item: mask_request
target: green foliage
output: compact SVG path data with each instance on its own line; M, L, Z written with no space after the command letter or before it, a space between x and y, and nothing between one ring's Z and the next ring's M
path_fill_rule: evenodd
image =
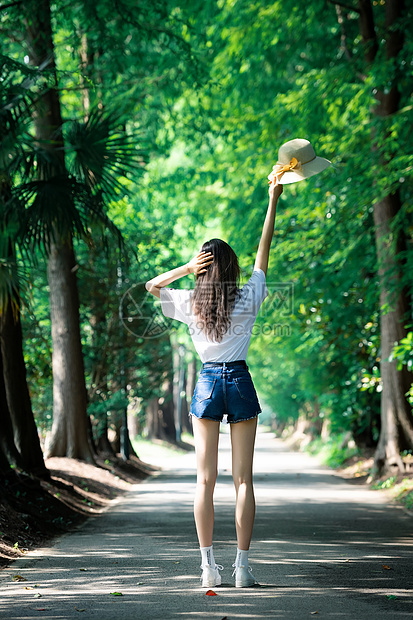
M111 414L111 420L115 415L115 420L121 420L121 414L127 407L129 402L123 391L119 390L113 393L109 391L104 392L100 391L100 399L95 398L90 404L88 408L88 413L92 416L95 421L95 425L97 436L102 432L104 422L109 413Z
M404 364L411 372L413 365L413 332L409 332L406 337L401 340L399 344L396 344L391 355L390 359L394 359L398 360L398 370L401 370Z
M381 480L380 480L372 484L372 489L377 490L391 490L391 493L394 499L410 511L413 506L413 482L411 478L403 478L402 480L398 480L396 476L391 476Z
M373 484L372 487L375 490L384 490L393 488L396 484L397 478L396 476L393 476L389 477L384 480L379 481Z
M23 309L21 317L24 336L24 356L26 367L26 375L36 421L40 434L44 438L46 433L51 427L52 422L53 400L52 377L52 354L51 329L49 311L49 301L46 275L42 258L38 250L33 256L33 263L27 269L31 295L26 305Z
M13 312L18 312L21 299L26 297L27 283L26 274L18 260L16 252L15 243L19 235L20 221L23 208L21 202L13 197L11 177L15 171L15 161L20 158L21 138L25 135L30 118L31 107L33 103L35 88L45 86L38 71L31 70L7 57L0 54L0 79L2 86L0 94L0 134L1 138L0 147L0 247L0 311L4 311L8 304L12 304Z
M358 448L354 445L349 447L346 434L333 434L329 436L328 440L324 440L320 438L311 442L307 448L307 451L311 454L317 454L321 461L330 467L335 468L339 468L349 459L359 454Z
M404 271L400 283L388 273L390 290L413 289L412 217L411 86L411 10L408 6L403 21L404 48L396 61L385 58L385 11L381 3L373 4L380 49L375 61L367 67L356 12L346 10L340 25L335 5L316 0L285 8L286 3L242 0L159 2L130 0L62 3L53 4L54 39L64 116L65 159L71 175L43 182L50 163L46 149L36 143L30 127L18 123L41 87L34 79L47 83L47 72L37 77L27 66L8 64L6 84L13 84L18 96L13 118L14 132L5 146L13 157L16 184L22 187L14 206L19 225L18 231L8 222L10 236L21 234L47 244L53 224L79 234L83 240L76 241L82 332L90 411L99 426L110 411L120 411L125 403L122 382L126 376L129 400L160 395L164 374L170 372L170 334L156 340L145 339L119 329L119 301L130 287L140 287L152 276L189 259L205 238L224 237L239 254L244 282L251 272L268 199L266 178L284 141L296 137L308 137L319 154L332 160L333 168L305 182L285 187L280 201L267 281L269 293L256 324L248 359L260 396L276 423L294 423L302 413L318 422L327 419L334 439L325 449L332 463L344 458L338 447L342 434L351 431L357 445L373 445L378 439L380 390L379 287L372 205L391 191L401 192L402 208L393 222L394 239L401 231L408 243L399 256ZM39 422L46 426L51 406L50 348L46 280L41 265L30 268L33 290L31 315L24 318L29 379ZM372 114L377 88L389 89L397 78L400 94L399 112L387 117ZM394 349L393 359L412 367L411 334ZM4 36L21 26L21 18L13 8L2 18L1 29ZM21 57L20 47L9 37L9 56ZM120 230L124 243L122 258L115 249ZM187 338L179 328L173 336L189 345ZM58 219L50 195L60 206ZM373 135L378 148L370 149Z
M116 190L124 192L125 188L121 179L133 175L135 179L143 172L148 156L144 149L139 147L139 138L137 132L129 136L122 125L122 121L117 114L103 114L101 110L97 109L92 111L85 122L74 121L67 126L65 137L69 159L72 152L72 163L70 167L74 175L95 192L102 192L111 200Z
M409 371L412 372L413 366L413 332L408 332L407 336L401 340L399 344L396 344L389 359L393 359L397 360L398 364L397 366L399 371L401 370L403 366L406 366ZM408 398L409 402L413 410L413 383L412 383L408 392L406 395Z
M387 118L371 115L371 110L377 105L374 88L388 87L396 75L392 61L386 61L381 52L370 67L365 64L356 13L345 14L346 50L335 7L316 0L286 12L281 1L269 5L242 1L220 3L221 11L207 32L214 51L211 73L213 80L199 92L187 94L181 105L182 123L174 128L185 146L186 162L191 162L196 187L192 192L198 204L221 215L223 234L238 253L246 276L250 273L266 207L266 177L276 159L277 149L287 138L309 137L317 153L332 160L333 168L303 183L285 187L279 203L276 232L267 280L270 293L255 327L248 359L260 394L279 422L296 420L302 411L329 418L332 433L351 430L358 445L374 445L379 435L380 391L379 293L372 204L390 191L401 191L403 207L394 222L394 232L412 233L409 219L412 173L409 141L411 77L405 60L396 67L401 97L401 111ZM399 257L406 262L402 284L412 290L411 250ZM374 10L379 29L384 27L384 10L378 6ZM413 42L406 25L406 58ZM287 292L287 301L278 305L280 288ZM374 134L379 148L372 153L371 141ZM392 291L400 285L389 273ZM187 181L179 169L176 182ZM209 192L209 205L204 205L205 190Z
M397 487L397 492L396 499L400 502L410 511L413 507L413 483L411 478L404 478L401 482Z
M130 398L148 399L155 393L160 394L165 374L170 373L170 345L168 337L151 343L124 332L119 325L119 304L126 285L144 281L166 262L164 238L153 240L158 222L152 222L150 210L154 207L149 181L145 207L128 205L126 197L130 190L138 191L150 147L155 150L163 127L162 112L182 88L177 76L199 83L201 62L193 53L188 25L194 9L202 9L202 5L186 8L141 2L137 13L135 5L125 0L115 6L102 0L97 8L77 3L71 6L59 4L52 7L59 82L65 115L65 167L59 150L37 141L29 123L23 136L16 131L18 114L27 109L29 121L32 108L23 102L33 103L36 97L28 86L13 104L15 114L5 119L14 132L4 158L13 174L15 202L20 209L18 230L7 230L25 248L24 241L48 248L55 235L63 236L76 234L87 241L89 248L81 244L76 245L80 265L79 276L83 341L91 413L98 426L110 410L113 417L126 406L124 380ZM47 318L47 285L44 275L33 266L31 273L34 290L30 315L24 317L28 372L38 425L46 431L51 420L50 327ZM12 7L2 18L1 31L20 35L26 26ZM114 225L106 213L109 201L111 211L122 228L127 245L121 258L114 250L113 236L120 240L120 228ZM13 89L17 94L20 75L35 74L22 65L19 75L17 64L10 60L7 67ZM171 208L168 225L164 226L165 217L159 210L160 231L169 236L176 223L176 215ZM88 113L85 121L77 120L85 115L82 98L87 90L89 102L99 111ZM87 42L89 63L80 68L78 54ZM119 260L123 263L123 276L119 286ZM10 54L21 52L11 43ZM130 46L125 55L125 40L129 37ZM76 81L85 87L79 94ZM145 59L137 66L136 59L140 57ZM159 143L168 143L164 135ZM76 120L67 117L71 112Z

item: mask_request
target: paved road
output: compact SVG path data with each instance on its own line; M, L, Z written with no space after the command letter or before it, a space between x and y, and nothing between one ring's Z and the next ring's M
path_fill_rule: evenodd
M344 481L306 455L292 453L278 440L267 434L259 434L255 461L257 514L251 557L255 575L262 585L252 589L235 589L231 578L236 544L233 522L233 491L230 470L228 434L220 438L220 473L216 493L216 533L214 547L217 561L225 566L222 587L215 589L217 596L207 596L199 585L200 561L192 515L192 503L195 480L194 457L192 453L173 461L161 475L138 485L104 515L90 520L77 531L58 540L52 548L33 552L0 573L0 618L15 619L49 618L55 620L74 618L108 620L237 619L284 618L299 620L311 617L360 620L390 620L413 617L412 517L388 503L384 495ZM17 583L11 580L16 573L29 581Z

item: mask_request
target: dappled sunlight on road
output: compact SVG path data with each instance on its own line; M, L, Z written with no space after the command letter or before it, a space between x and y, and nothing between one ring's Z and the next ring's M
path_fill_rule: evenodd
M1 574L0 617L23 620L40 617L38 609L46 609L43 616L54 620L71 617L84 609L81 617L109 620L188 618L234 619L251 618L289 618L299 620L315 612L323 618L386 619L411 618L412 606L411 547L411 519L399 509L389 505L382 494L343 481L307 455L291 453L270 435L258 435L255 471L257 514L250 557L260 587L245 590L234 588L231 569L236 547L234 521L234 491L230 470L230 445L228 434L221 436L219 471L216 494L215 558L226 567L222 573L223 586L215 589L218 596L208 598L199 586L200 562L192 511L196 478L194 453L189 453L170 462L160 474L138 485L103 516L89 521L74 534L65 536L51 549L38 550L21 559ZM11 582L14 574L19 574L28 581Z

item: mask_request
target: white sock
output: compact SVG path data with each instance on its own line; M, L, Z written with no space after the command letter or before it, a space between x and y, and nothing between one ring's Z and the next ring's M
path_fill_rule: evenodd
M206 547L202 547L200 548L202 559L202 566L206 566L207 565L212 566L214 569L216 564L215 561L212 544L211 546Z
M249 565L248 561L248 557L249 551L247 550L241 550L237 547L237 554L235 562L235 567L243 566L247 569Z

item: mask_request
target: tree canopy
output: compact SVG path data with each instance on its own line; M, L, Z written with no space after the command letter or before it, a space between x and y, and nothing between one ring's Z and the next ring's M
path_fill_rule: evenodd
M332 168L304 182L286 186L280 200L267 280L270 294L257 320L248 359L267 417L279 430L304 416L319 431L323 423L330 433L349 431L358 445L377 449L376 467L403 466L402 453L413 449L411 404L405 395L411 385L412 281L412 71L411 2L399 0L362 0L346 3L316 0L289 6L279 0L207 0L202 2L129 0L66 3L42 1L0 5L0 26L3 36L1 123L2 207L1 285L6 299L17 299L24 333L24 359L34 417L42 432L50 431L52 420L52 353L63 347L51 325L49 295L59 272L73 275L73 316L79 327L86 407L94 434L87 440L96 445L112 429L118 438L126 410L133 411L143 431L156 410L167 418L168 397L178 408L179 343L185 347L184 364L189 367L195 355L185 331L162 320L158 307L146 298L143 283L157 273L187 261L205 239L222 235L239 255L244 282L251 272L268 200L267 179L282 143L296 137L309 139L318 154L332 161ZM55 402L69 392L56 392L57 368L54 361L55 416L71 417L64 402L58 415ZM68 325L62 311L59 333ZM10 355L3 341L3 359Z

